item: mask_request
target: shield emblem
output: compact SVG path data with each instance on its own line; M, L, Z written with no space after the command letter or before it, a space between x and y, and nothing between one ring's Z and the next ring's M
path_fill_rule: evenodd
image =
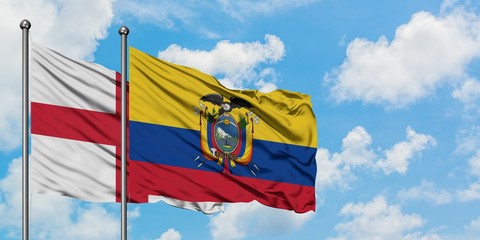
M235 120L232 116L228 114L224 114L219 117L216 121L214 127L214 138L215 142L220 149L222 151L226 153L232 153L237 148L239 141L239 129Z

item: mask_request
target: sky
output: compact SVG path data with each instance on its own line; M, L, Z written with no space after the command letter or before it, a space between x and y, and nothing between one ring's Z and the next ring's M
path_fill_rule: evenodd
M234 89L256 89L266 92L281 88L310 95L316 119L318 135L316 193L317 211L301 214L267 207L256 203L226 204L224 212L211 215L175 208L162 203L128 206L129 239L181 240L196 239L230 240L247 239L480 239L480 3L472 0L373 1L337 0L213 0L209 1L189 0L182 1L166 0L0 0L0 85L0 239L21 239L21 39L20 20L29 19L32 24L30 31L32 40L73 58L93 61L120 72L120 40L118 29L125 24L130 30L129 45L165 60L197 68L216 77L224 86ZM120 209L118 204L102 204L83 202L71 198L31 194L31 239L120 239Z

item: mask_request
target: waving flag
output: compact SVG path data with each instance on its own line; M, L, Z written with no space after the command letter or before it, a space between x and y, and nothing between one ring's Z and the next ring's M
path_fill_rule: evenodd
M308 96L298 93L279 90L269 93L263 93L256 91L236 91L225 88L214 78L197 70L169 63L148 55L134 48L130 49L130 170L141 174L131 176L129 184L132 201L142 202L160 195L188 201L250 202L254 200L271 207L293 210L300 213L315 210L315 178L316 172L315 157L317 142L315 119Z
M116 191L120 172L116 170L120 165L120 74L96 64L72 60L47 48L32 43L31 86L31 124L32 138L31 170L32 190L43 193L59 194L90 201L103 202L115 202L117 198Z
M32 47L31 82L31 125L32 137L31 170L32 190L36 192L68 196L84 200L98 202L119 202L121 185L120 160L121 133L120 122L121 97L120 82L120 74L99 65L82 61L72 60L56 52L33 43ZM209 213L221 210L221 204L205 202L199 203L185 202L165 197L161 197L165 202L178 207L199 210ZM129 176L133 176L139 173L129 170Z

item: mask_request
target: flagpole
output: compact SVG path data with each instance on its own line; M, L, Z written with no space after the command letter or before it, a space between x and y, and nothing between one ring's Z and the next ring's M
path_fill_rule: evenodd
M127 156L126 145L127 103L127 86L126 82L127 70L127 37L129 33L129 29L125 26L123 26L119 29L119 33L121 37L121 91L122 89L121 98L121 189L121 240L127 240L127 197L127 184L126 180L127 176Z
M22 29L22 240L29 240L29 177L29 157L28 153L29 141L28 139L29 135L29 126L28 122L29 106L29 30L32 24L27 20L22 20L20 24L20 28Z

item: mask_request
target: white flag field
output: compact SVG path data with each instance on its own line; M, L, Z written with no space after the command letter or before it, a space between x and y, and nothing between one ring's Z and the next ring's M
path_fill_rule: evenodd
M33 192L67 196L83 200L95 202L120 202L121 180L120 163L121 145L121 126L120 122L121 104L120 74L97 64L70 59L54 51L32 42L30 95L31 105L31 187ZM205 213L213 213L223 209L223 203L205 202L186 202L162 196L149 196L149 202L164 201L169 204L177 207L201 211Z

